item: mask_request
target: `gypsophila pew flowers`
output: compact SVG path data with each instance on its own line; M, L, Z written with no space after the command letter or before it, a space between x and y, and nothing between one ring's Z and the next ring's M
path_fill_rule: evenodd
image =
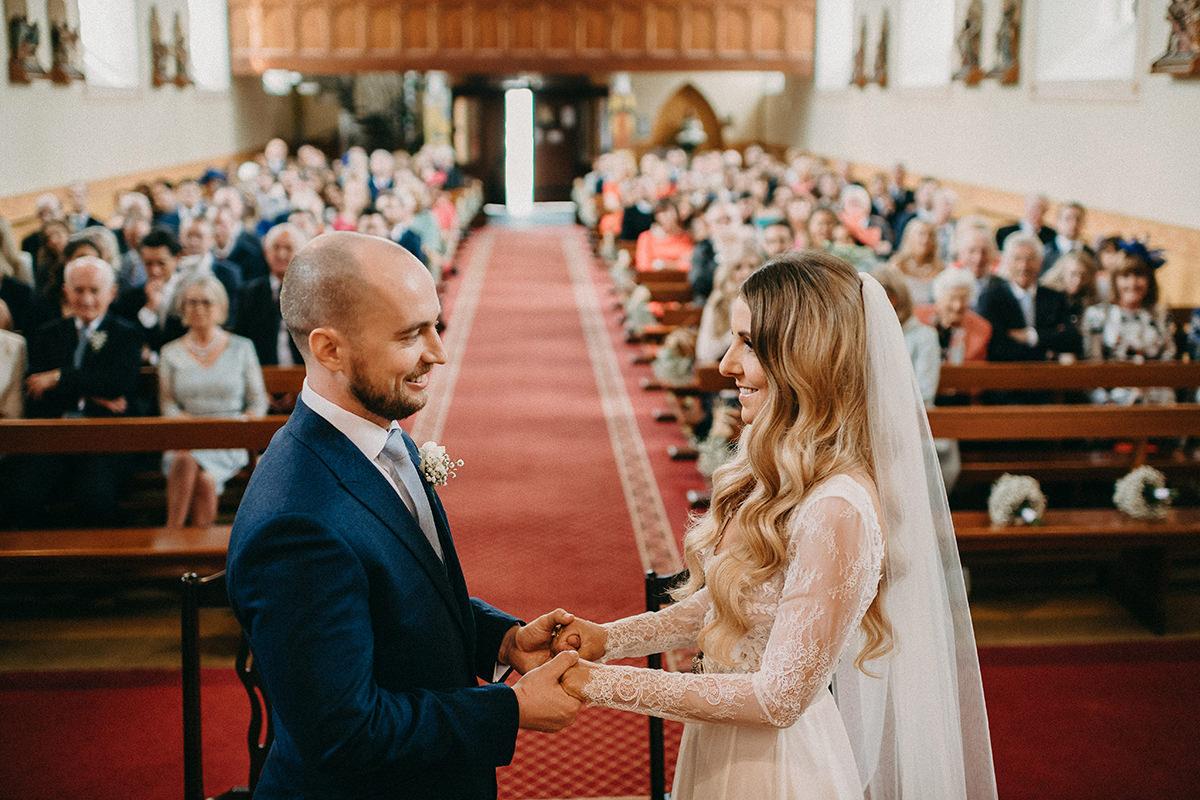
M989 517L993 525L1001 526L1020 525L1040 525L1042 517L1046 509L1046 500L1036 479L1030 476L1021 476L1005 473L993 483L988 502Z
M445 448L432 441L427 441L419 447L420 465L420 471L427 482L435 486L444 486L450 477L456 476L456 469L465 463L461 460L452 460L446 454Z
M1138 519L1157 520L1165 517L1167 510L1177 493L1174 489L1167 488L1163 472L1148 466L1140 466L1115 482L1113 500L1117 508L1130 516Z

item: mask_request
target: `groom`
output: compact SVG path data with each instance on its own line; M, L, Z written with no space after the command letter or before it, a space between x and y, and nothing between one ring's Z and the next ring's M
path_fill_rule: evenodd
M525 625L468 594L441 502L416 467L416 446L394 423L424 407L430 370L446 358L436 327L441 307L430 274L413 255L387 240L351 233L333 233L314 238L291 262L281 292L281 314L304 359L307 375L296 409L264 454L237 513L229 550L227 580L232 607L248 636L273 709L276 735L255 798L426 798L480 800L496 797L495 768L511 762L518 728L555 731L572 723L580 704L562 691L558 677L579 658L573 653L550 655L552 630L574 618L560 609ZM524 674L514 687L495 681L505 666Z

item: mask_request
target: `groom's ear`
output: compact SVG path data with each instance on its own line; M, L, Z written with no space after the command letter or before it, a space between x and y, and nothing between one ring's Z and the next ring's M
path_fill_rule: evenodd
M346 359L346 338L334 328L320 327L312 330L309 335L308 340L309 348L313 358L317 363L330 372L337 372L342 370Z

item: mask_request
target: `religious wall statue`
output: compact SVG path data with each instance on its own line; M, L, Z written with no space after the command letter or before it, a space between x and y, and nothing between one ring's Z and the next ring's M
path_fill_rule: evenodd
M180 12L176 10L173 21L173 36L172 53L174 61L174 76L173 80L176 86L181 87L191 85L193 81L191 76L189 51L182 26Z
M996 34L996 64L986 77L997 78L1002 85L1013 85L1019 82L1019 52L1021 17L1021 7L1020 0L1004 0L1000 24Z
M1174 0L1168 6L1166 18L1172 24L1166 51L1153 62L1150 71L1167 73L1177 76L1193 76L1200 75L1200 0Z
M864 16L860 23L860 30L858 40L858 44L853 57L853 69L850 83L860 88L865 87L869 81L866 71L865 63L866 55L867 23Z
M975 86L980 82L984 74L981 67L980 52L982 33L982 0L971 0L965 14L962 26L955 39L955 44L959 55L960 67L953 75L953 79L962 81L968 86Z
M707 141L708 136L704 129L703 124L697 115L694 109L688 107L675 138L676 144L690 155Z
M37 23L31 23L25 13L13 13L8 20L9 46L10 57L9 64L9 83L20 84L29 84L33 78L42 78L47 77L46 71L39 62L37 56L37 49L40 42L40 31Z
M151 6L149 22L152 54L152 69L151 82L154 87L160 87L170 82L171 55L171 48L163 41L161 27L159 20L157 6Z
M875 52L872 81L881 87L887 87L888 63L889 17L886 8L882 15L881 24L878 42Z
M80 38L78 29L72 29L66 20L53 23L51 30L52 62L50 77L55 83L67 84L74 80L84 80L85 76L82 68L80 48Z

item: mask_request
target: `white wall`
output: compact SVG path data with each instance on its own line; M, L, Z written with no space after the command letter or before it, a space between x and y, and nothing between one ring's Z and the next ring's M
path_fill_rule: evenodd
M726 143L767 140L781 141L766 135L781 113L777 96L763 97L764 87L771 81L767 73L746 71L742 72L682 72L630 73L631 84L637 103L636 113L639 119L639 128L644 127L644 136L638 136L639 141L649 139L656 116L668 99L685 84L690 83L707 99L719 119L730 123L723 128L722 134Z
M1023 76L1019 86L1005 87L989 80L972 89L957 83L945 88L909 91L875 87L829 92L797 90L797 99L808 95L798 137L787 141L826 155L882 166L902 160L912 174L928 174L950 180L1016 193L1044 191L1054 199L1075 199L1090 207L1191 228L1200 227L1200 79L1177 79L1149 72L1149 63L1166 48L1168 29L1164 16L1168 0L1150 0L1139 5L1143 35L1140 75L1132 85L1099 84L1032 86L1032 44L1027 38L1021 46ZM1034 20L1037 0L1026 0L1025 22ZM985 21L985 44L995 26ZM984 66L991 61L985 47Z
M150 86L149 9L155 3L167 34L174 10L179 9L186 19L186 0L138 0L138 49L141 54L141 79L139 88L128 90L94 89L77 82L61 87L43 79L22 87L0 79L0 194L0 198L67 184L72 181L100 179L225 156L262 145L274 135L291 135L289 103L262 93L258 79L235 79L230 92L215 93L170 85L155 89ZM48 69L50 62L45 3L29 3L30 17L40 22L42 37L40 61Z

